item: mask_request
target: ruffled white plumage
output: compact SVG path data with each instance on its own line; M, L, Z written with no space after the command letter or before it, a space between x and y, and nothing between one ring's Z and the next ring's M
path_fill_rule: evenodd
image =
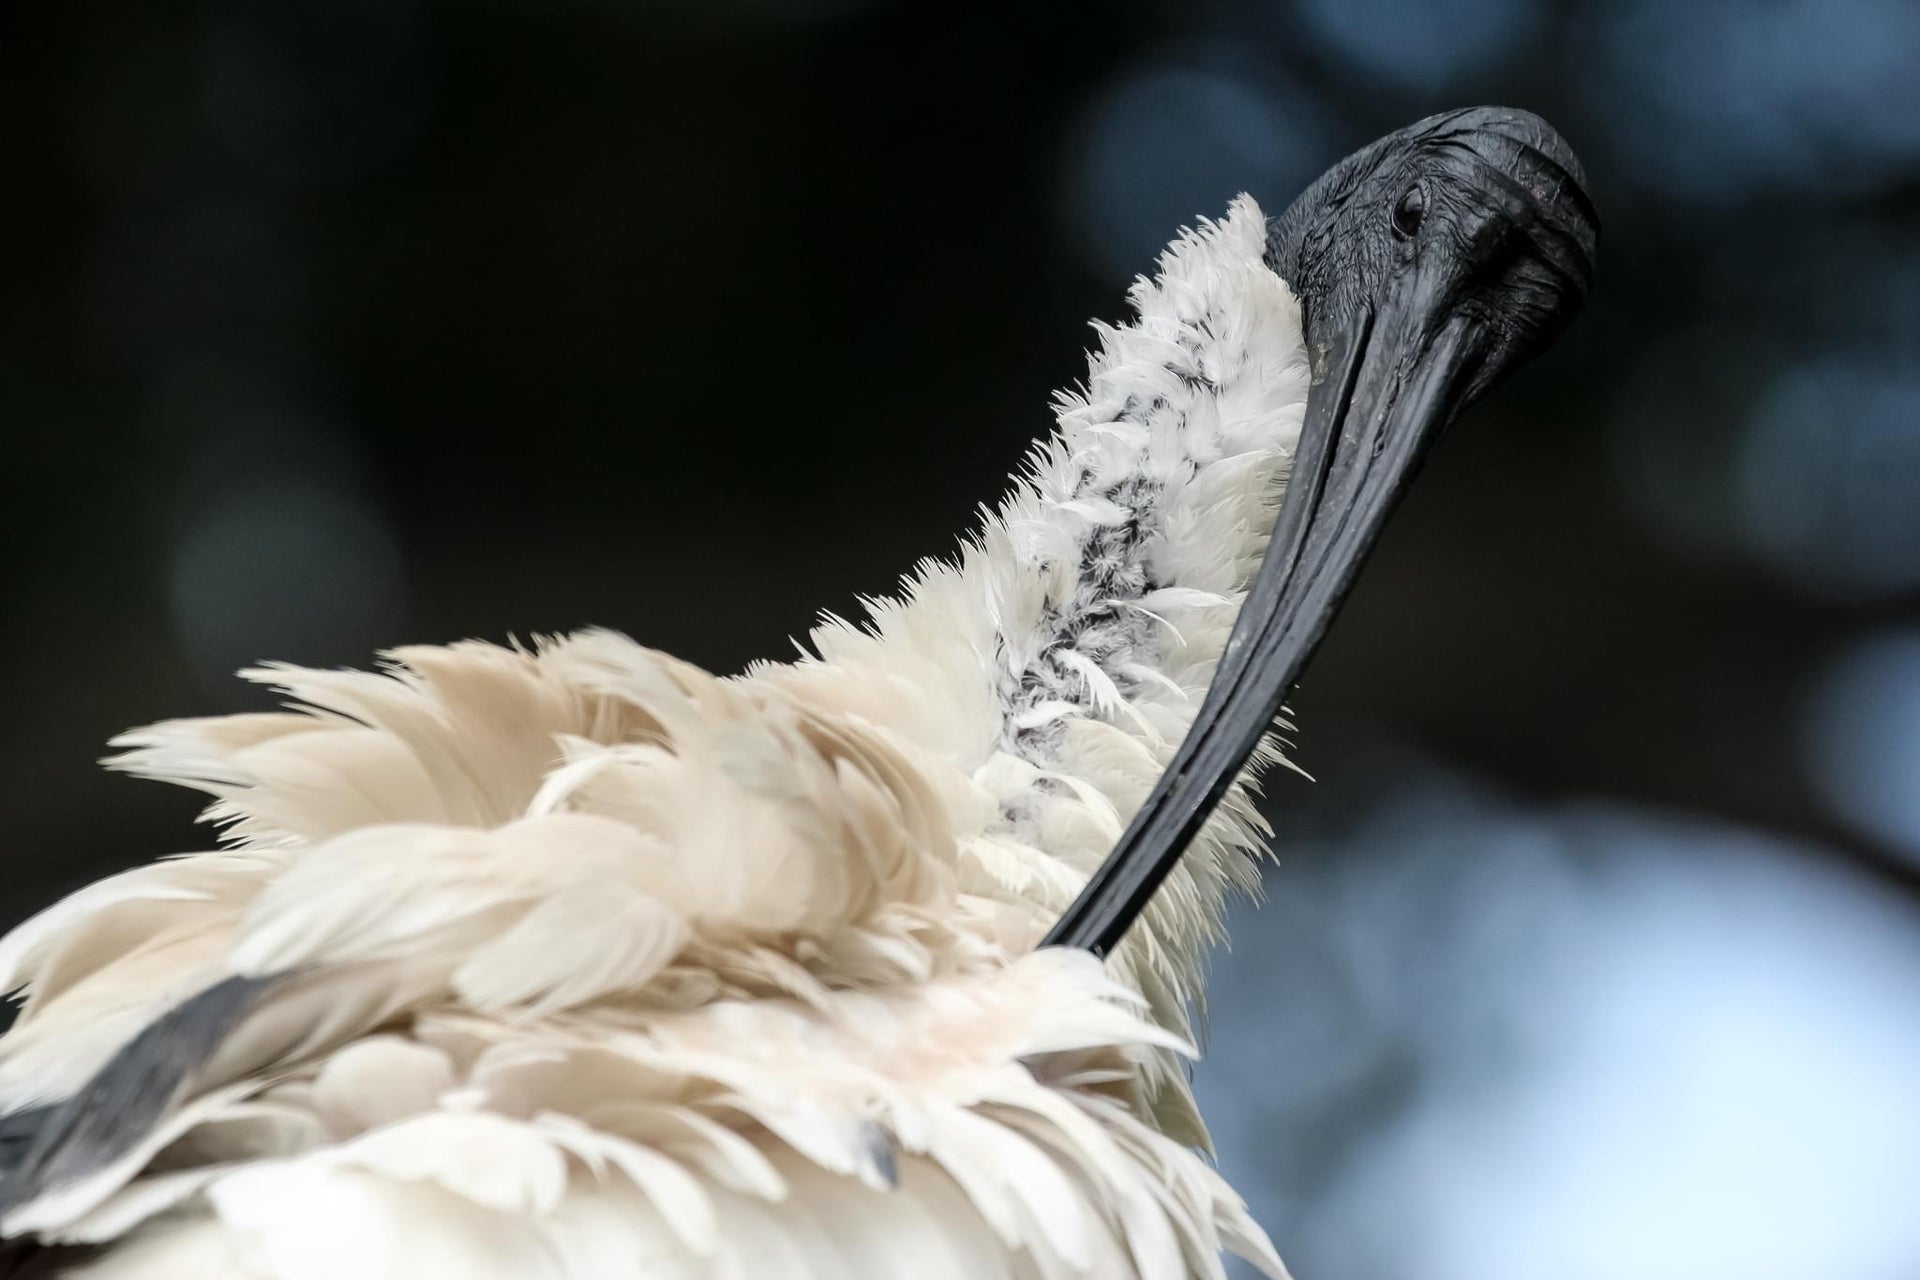
M818 656L724 680L604 632L509 649L473 643L396 651L382 674L273 668L250 674L287 694L286 712L167 723L126 737L117 768L206 790L234 848L160 863L84 889L0 941L0 981L26 992L19 1024L0 1044L0 1110L60 1099L170 1006L230 976L285 975L234 1029L146 1141L109 1167L16 1206L0 1230L115 1243L87 1274L127 1277L896 1275L1217 1276L1222 1246L1282 1271L1236 1197L1185 1143L1205 1142L1181 1070L1200 958L1230 887L1251 888L1261 826L1239 786L1111 965L1030 948L1107 851L1191 720L1267 538L1308 381L1296 306L1261 260L1265 220L1244 197L1225 220L1184 237L1134 293L1135 322L1102 330L1086 393L1061 399L1059 431L955 563L925 564L899 600L872 601L866 627L831 621L813 635Z

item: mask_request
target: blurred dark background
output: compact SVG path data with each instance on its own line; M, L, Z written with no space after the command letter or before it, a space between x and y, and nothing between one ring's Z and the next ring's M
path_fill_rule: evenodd
M104 870L200 844L192 799L93 768L110 734L149 719L262 705L228 673L261 658L359 666L384 645L603 625L728 671L949 546L1049 421L1048 393L1081 375L1087 318L1119 316L1125 286L1179 226L1249 189L1272 211L1353 146L1435 109L1489 100L1545 113L1583 154L1605 225L1598 292L1563 344L1459 426L1439 450L1297 698L1303 767L1270 789L1281 862L1217 964L1213 1043L1198 1076L1228 1168L1301 1276L1364 1280L1893 1280L1920 1275L1920 246L1920 7L1907 0L1340 0L930 5L903 0L228 0L200 5L91 1L0 8L0 771L6 782L0 915L9 921Z

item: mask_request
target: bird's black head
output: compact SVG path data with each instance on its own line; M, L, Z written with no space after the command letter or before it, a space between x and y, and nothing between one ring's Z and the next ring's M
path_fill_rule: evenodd
M1559 334L1589 288L1599 228L1579 163L1558 133L1530 112L1476 107L1430 117L1358 151L1315 182L1269 228L1266 260L1300 300L1312 380L1300 439L1272 540L1192 729L1109 859L1047 939L1104 952L1117 941L1247 761L1348 592L1375 538L1433 438L1462 408Z
M1371 343L1391 346L1405 364L1417 363L1450 326L1456 330L1455 376L1461 380L1446 406L1454 412L1484 392L1507 371L1549 343L1579 308L1590 286L1599 228L1582 167L1565 140L1541 118L1516 108L1478 107L1438 114L1386 136L1337 164L1297 198L1269 227L1267 262L1298 296L1316 371L1326 367L1345 336L1364 325L1374 328Z

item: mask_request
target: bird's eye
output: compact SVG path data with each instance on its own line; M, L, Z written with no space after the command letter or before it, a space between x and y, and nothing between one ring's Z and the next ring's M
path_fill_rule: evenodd
M1392 214L1392 226L1397 235L1403 238L1412 238L1418 231L1424 218L1425 206L1424 192L1418 184L1408 188L1395 205Z

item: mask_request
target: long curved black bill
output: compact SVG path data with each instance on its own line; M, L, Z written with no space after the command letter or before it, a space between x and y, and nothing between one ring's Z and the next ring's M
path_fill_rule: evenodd
M1319 352L1302 433L1271 543L1241 611L1201 710L1169 766L1107 860L1042 942L1107 953L1115 946L1202 827L1273 721L1346 596L1389 513L1409 482L1426 447L1466 396L1476 365L1472 322L1456 318L1444 324L1420 351L1419 307L1387 301L1378 315L1365 307Z

